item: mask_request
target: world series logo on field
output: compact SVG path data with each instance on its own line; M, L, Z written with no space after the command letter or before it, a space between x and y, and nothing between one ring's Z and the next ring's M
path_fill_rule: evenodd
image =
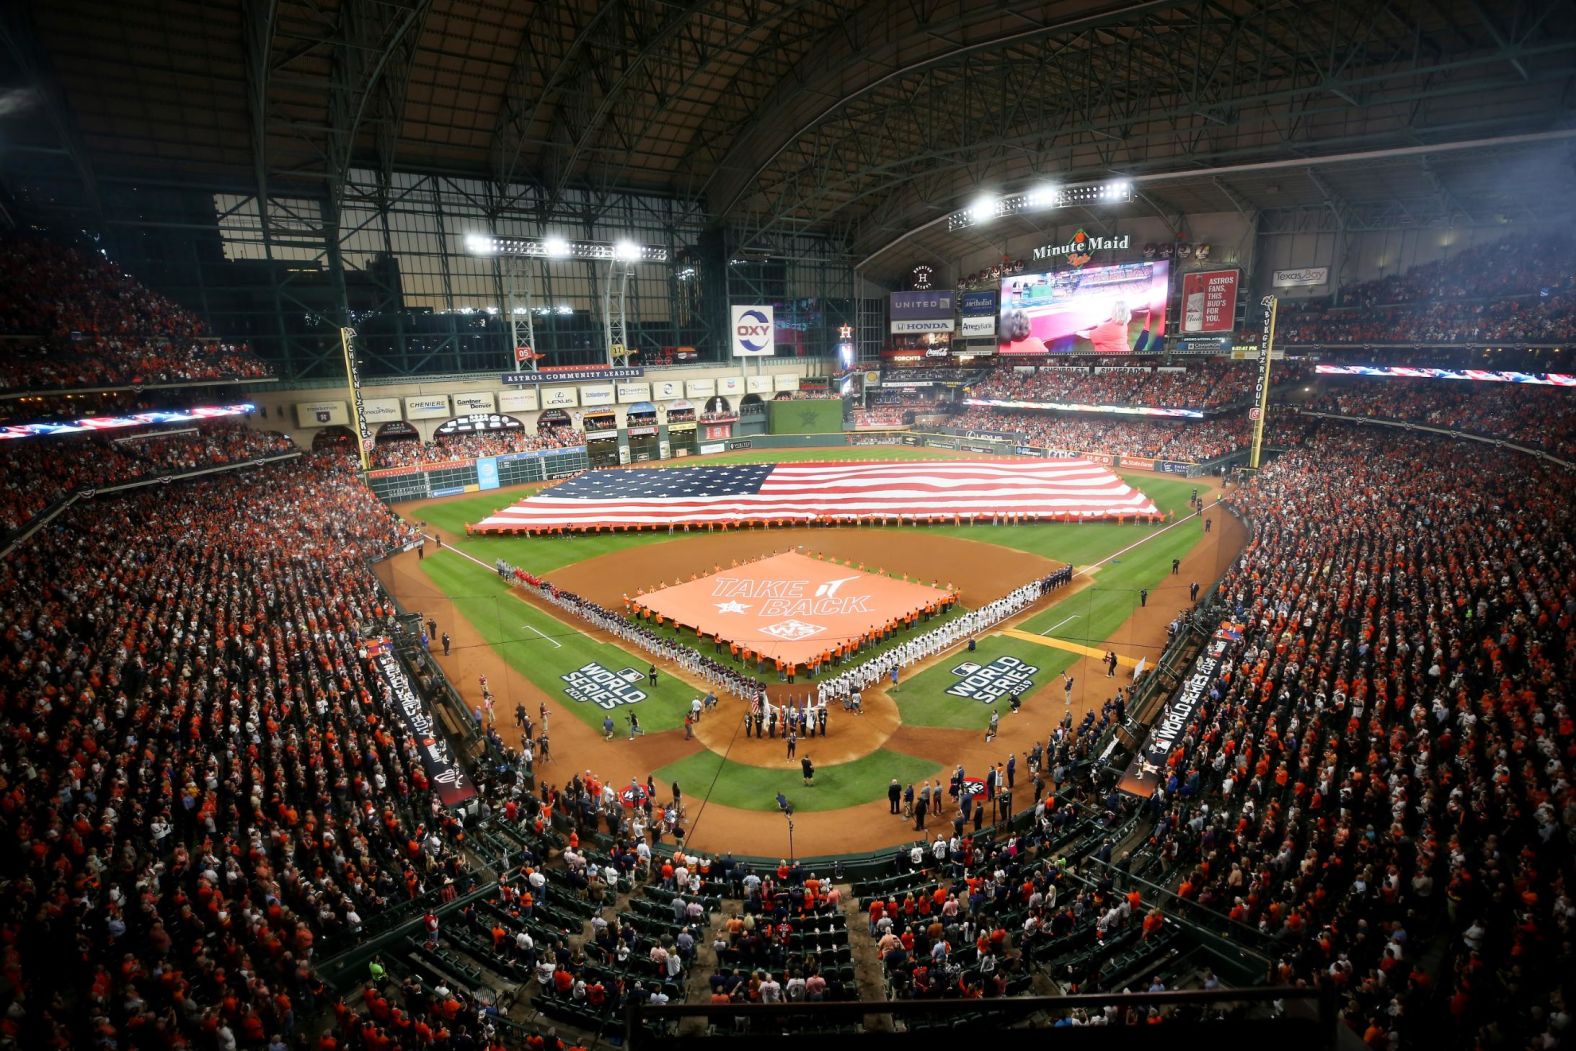
M647 693L633 684L640 682L643 677L636 669L628 668L612 671L594 661L559 677L567 684L563 691L573 700L583 703L591 703L605 710L613 710L619 706L637 703L647 698Z

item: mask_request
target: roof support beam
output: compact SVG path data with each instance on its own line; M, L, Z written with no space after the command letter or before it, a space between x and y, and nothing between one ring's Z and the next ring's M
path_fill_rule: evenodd
M1509 48L1509 42L1500 29L1492 15L1486 10L1478 0L1470 0L1470 6L1497 46L1501 48ZM1530 81L1531 77L1526 67L1519 58L1513 57L1508 60L1510 65L1523 81Z
M545 145L530 142L528 137L568 83L587 70L584 52L590 42L612 19L623 0L601 0L590 19L577 28L573 40L554 64L546 51L546 22L540 37L534 33L532 24L527 24L506 81L493 136L492 176L500 189L504 190L521 180L521 163L526 144Z
M248 105L256 197L265 257L272 260L271 225L269 213L268 160L268 120L272 48L278 8L277 0L244 0L243 6L245 59Z

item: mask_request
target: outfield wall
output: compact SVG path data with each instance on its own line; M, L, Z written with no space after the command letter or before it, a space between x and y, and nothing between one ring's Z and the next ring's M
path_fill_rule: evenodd
M367 473L366 482L375 495L386 503L390 503L488 490L564 477L586 470L589 465L586 448L579 446L571 448L525 452L466 460L457 460L418 466L379 469Z
M768 421L767 431L772 434L824 434L841 433L843 429L843 403L841 399L774 401L767 403Z

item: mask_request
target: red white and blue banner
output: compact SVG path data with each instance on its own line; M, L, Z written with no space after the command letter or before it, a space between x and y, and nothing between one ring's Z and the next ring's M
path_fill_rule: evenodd
M187 410L149 411L120 416L87 417L74 420L23 424L0 427L0 440L104 431L135 427L160 426L184 423L194 423L225 417L251 414L256 411L256 406L250 402L230 405L195 408Z
M1103 467L1079 458L1035 463L968 461L735 465L682 468L622 468L588 472L501 510L470 529L479 533L759 524L802 524L821 521L872 521L881 519L989 521L1010 516L1023 520L1083 520L1156 518L1159 512L1152 500Z
M1576 374L1544 373L1486 370L1461 370L1427 367L1391 366L1358 366L1319 364L1314 371L1319 375L1388 378L1425 379L1508 383L1568 387L1576 388Z

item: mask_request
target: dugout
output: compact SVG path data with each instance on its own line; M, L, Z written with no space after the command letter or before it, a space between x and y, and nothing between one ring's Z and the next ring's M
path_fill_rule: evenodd
M636 402L627 408L626 421L630 462L635 463L654 461L661 458L656 407L652 402Z
M619 466L620 459L616 411L610 409L587 410L582 419L582 427L586 437L588 458L591 467Z
M666 410L669 448L669 456L674 457L694 456L699 453L696 414L693 406L688 400L678 400L671 403Z

